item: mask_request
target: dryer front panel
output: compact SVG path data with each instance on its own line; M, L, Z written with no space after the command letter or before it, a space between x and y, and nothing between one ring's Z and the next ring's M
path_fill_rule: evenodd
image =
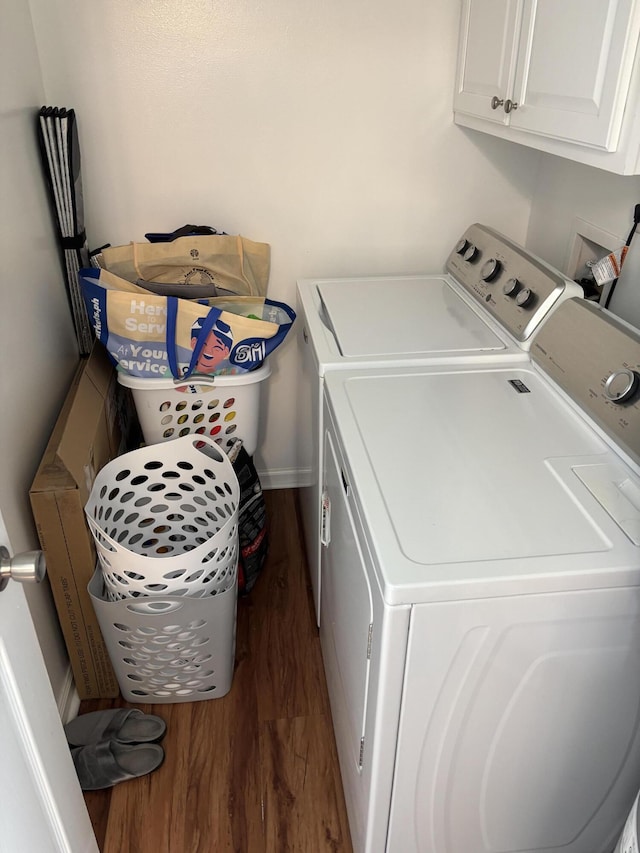
M392 803L388 850L409 853L539 853L610 853L637 791L640 774L640 621L640 589L590 591L421 606L413 609Z

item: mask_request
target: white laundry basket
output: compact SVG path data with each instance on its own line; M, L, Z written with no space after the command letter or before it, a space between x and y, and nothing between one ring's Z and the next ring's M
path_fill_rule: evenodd
M96 569L88 589L123 698L132 703L178 703L220 698L230 691L234 671L237 605L235 583L223 592L203 598L180 596L126 599L111 601L106 597L102 572Z
M141 378L118 371L118 381L124 386L130 388L146 444L165 442L193 433L213 438L226 451L235 439L241 438L247 453L252 456L257 448L261 385L270 375L270 368L266 363L256 370L238 375L195 376L188 380Z
M239 484L231 462L211 438L190 435L175 440L135 450L118 457L101 469L96 478L85 508L88 523L93 535L109 598L114 599L161 595L209 597L235 587L237 577Z

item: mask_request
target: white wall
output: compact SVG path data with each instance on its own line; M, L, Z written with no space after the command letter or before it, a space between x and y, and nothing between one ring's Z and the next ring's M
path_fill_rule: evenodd
M33 137L33 113L43 102L75 107L79 118L88 232L92 246L143 239L144 231L172 229L188 222L213 225L272 244L271 296L295 304L295 279L304 276L430 271L440 268L453 242L468 223L480 219L508 233L557 266L565 266L576 215L624 238L640 193L640 178L621 178L453 126L451 108L460 3L449 0L349 0L272 0L270 4L223 0L2 0L0 116L3 144L0 214L2 293L0 335L5 353L21 353L16 362L5 357L0 368L0 392L5 405L0 430L3 465L0 498L15 550L37 546L26 493L72 372L75 349ZM295 430L306 429L305 414L296 407L296 349L294 335L270 360L274 373L264 411L264 447L258 462L266 485L284 485L297 481ZM46 590L30 595L54 684L62 678L64 659Z
M570 274L572 270L566 269L574 234L574 221L577 217L607 232L620 238L620 245L624 244L632 225L635 205L640 202L640 176L619 176L549 155L543 155L533 201L527 241L527 247L555 266ZM636 305L640 306L640 282L638 282ZM634 243L634 249L640 250Z
M439 269L455 240L470 221L481 219L524 240L539 156L533 152L453 127L452 102L460 4L449 0L304 0L257 3L243 0L31 0L47 101L76 108L81 140L88 234L92 246L142 240L145 230L171 230L186 223L208 224L272 244L271 295L295 306L295 279L304 276L429 271ZM266 485L287 485L297 481L295 430L305 428L304 413L296 411L296 348L293 334L271 359L273 372L264 409L263 447L257 461Z
M34 118L36 110L44 103L44 93L28 5L24 0L2 0L2 25L0 29L0 136L3 145L0 163L0 337L3 355L0 361L0 395L3 410L0 419L0 508L14 552L39 548L27 494L78 359L37 151ZM49 588L47 581L40 586L25 588L55 695L59 696L69 668Z
M143 239L144 231L172 229L186 223L210 224L272 244L271 296L294 304L297 276L430 271L440 269L451 246L468 223L482 219L521 241L526 236L538 161L537 153L452 126L452 97L460 6L450 0L349 0L274 0L269 4L227 0L2 0L0 114L3 148L0 212L2 305L0 331L5 356L0 366L2 475L0 503L15 551L38 546L26 494L73 372L76 351L35 144L33 119L41 103L75 107L79 121L88 234L92 246ZM274 373L264 411L264 449L258 461L266 486L297 482L296 431L305 428L306 413L298 411L296 348L293 336L270 360ZM58 694L66 673L66 660L47 586L29 595L54 691Z

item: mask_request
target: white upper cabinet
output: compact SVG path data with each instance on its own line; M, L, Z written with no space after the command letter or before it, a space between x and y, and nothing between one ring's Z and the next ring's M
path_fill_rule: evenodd
M509 116L504 110L504 103L514 86L518 42L517 35L520 25L521 0L466 0L463 7L458 84L454 106L455 110L481 117L502 124L508 124Z
M457 86L454 100L455 122L542 150L622 174L639 174L640 136L638 70L636 55L640 30L640 0L467 0L463 1Z
M612 151L616 150L630 79L637 38L629 39L633 0L525 0L519 43L517 71L512 99L519 106L510 114L513 127L569 141L573 141Z

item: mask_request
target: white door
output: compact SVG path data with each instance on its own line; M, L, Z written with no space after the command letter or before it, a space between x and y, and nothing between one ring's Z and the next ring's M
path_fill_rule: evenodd
M98 849L72 762L62 726L22 587L18 582L11 580L0 594L0 756L0 853L97 853ZM0 512L0 542L11 551L3 519Z
M640 4L633 0L536 0L525 0L514 90L509 96L519 106L510 113L510 127L563 140L572 141L611 151L617 150L620 131L640 28Z
M511 96L514 80L522 0L466 0L463 4L456 91L454 101L454 110L484 118L502 124L508 124L509 117L504 108L504 101Z

